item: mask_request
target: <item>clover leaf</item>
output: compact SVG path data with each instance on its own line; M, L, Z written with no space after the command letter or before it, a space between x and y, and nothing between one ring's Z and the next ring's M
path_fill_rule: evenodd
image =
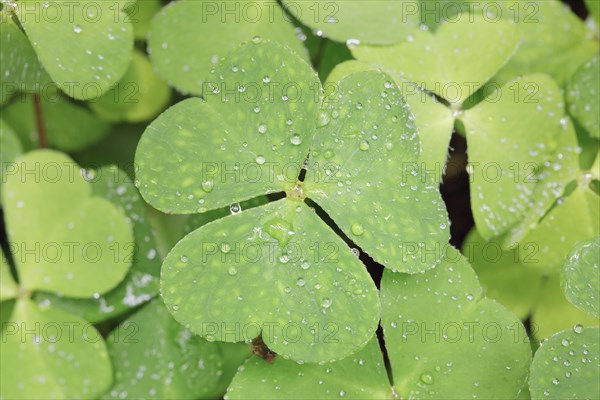
M179 0L166 6L153 18L148 36L148 47L151 60L160 76L181 92L200 95L206 90L203 79L221 58L237 47L240 42L247 41L258 36L287 45L299 55L308 59L305 49L298 38L289 18L277 3L266 1L228 4L202 0Z
M155 73L151 64L144 54L136 50L133 54L133 59L126 73L117 84L103 95L90 103L90 108L98 115L107 121L114 122L124 121L131 122L139 122L154 118L167 104L170 97L170 89Z
M561 281L561 285L566 297L573 305L586 312L600 318L600 306L599 302L600 284L600 273L599 275L600 263L599 258L600 236L595 238L579 243L572 251L567 258L563 272Z
M95 399L107 390L112 380L112 370L104 342L99 332L84 320L53 307L39 307L27 298L18 298L7 321L3 321L3 339L0 361L4 367L0 370L0 378L3 383L0 389L1 398L38 399Z
M133 45L133 29L127 19L127 14L122 11L117 2L96 2L87 0L76 4L63 0L49 2L42 0L26 0L13 3L7 3L4 18L15 15L24 30L44 68L56 84L71 97L78 99L87 99L97 97L117 82L125 72L130 62Z
M104 399L125 399L208 398L218 383L223 372L223 357L217 344L209 343L194 335L174 320L162 303L161 299L156 299L124 321L107 337L108 352L113 363L115 380L111 389L105 394Z
M91 186L84 179L75 163L66 155L50 150L40 150L27 153L15 161L15 170L7 176L2 193L8 234L19 276L20 285L27 291L40 290L51 291L71 297L91 297L96 293L103 293L113 288L126 274L130 263L122 252L116 251L116 246L124 246L132 241L130 228L123 214L106 200L93 196Z
M37 92L52 81L38 60L37 56L26 36L14 22L3 14L0 14L0 18L2 21L2 28L0 31L0 73L3 78L3 83L0 87L0 105L8 100L14 92L20 91L25 92Z
M15 282L10 271L10 268L5 257L4 253L0 248L0 302L8 299L12 299L16 297L18 293L18 286Z
M502 249L502 238L486 241L474 229L467 237L463 244L463 253L467 256L478 276L487 297L495 300L506 306L522 320L529 318L531 322L531 331L532 341L545 339L560 330L570 328L577 324L584 325L593 325L598 324L598 319L587 314L573 306L565 297L560 287L559 277L557 273L548 274L547 264L539 258L539 247L537 243L528 241L522 246L512 249Z
M531 374L529 384L532 399L585 399L597 397L600 390L600 385L597 378L600 373L599 355L600 351L600 327L585 327L578 325L573 328L558 333L545 342L536 353L531 368Z
M214 68L207 81L213 92L206 100L187 99L162 114L144 133L136 152L137 182L143 197L153 206L168 213L203 212L232 204L233 215L202 227L181 240L164 262L161 283L166 305L178 321L204 336L223 341L250 340L262 330L264 342L275 351L304 362L340 359L361 347L372 337L378 318L376 290L361 264L339 237L335 236L301 200L308 196L328 211L344 233L380 262L389 261L388 268L413 272L432 268L436 263L436 246L448 240L446 215L434 182L410 170L402 177L402 163L418 161L419 141L412 117L399 92L386 75L374 72L361 73L339 82L339 93L321 106L320 86L313 71L298 57L275 43L255 41L238 49ZM287 199L239 213L238 202L273 192L286 192ZM282 336L281 330L297 323L301 334L296 344ZM373 204L378 185L397 186L397 191ZM310 150L305 182L298 181L298 175ZM258 329L241 330L228 336L228 328L256 324ZM398 241L382 247L377 237L395 237ZM326 336L336 333L339 343L325 343ZM260 253L240 254L250 247L257 246ZM360 203L375 218L365 219ZM224 304L242 311L224 313ZM218 287L223 296L220 300L210 292ZM403 211L404 220L389 216ZM406 213L413 205L419 212ZM356 313L356 307L366 310L363 314Z
M507 62L517 49L518 43L518 35L514 27L502 21L490 23L480 16L473 16L469 18L464 17L453 23L443 23L434 34L423 30L416 31L405 41L393 46L358 46L351 51L357 59L378 65L403 80L415 83L447 100L454 106L459 106L489 80ZM488 46L491 40L496 44L492 47Z
M278 398L290 396L301 398L429 398L515 398L523 389L527 376L531 353L524 328L518 319L501 305L483 297L475 275L463 257L450 247L443 262L432 270L412 275L385 271L381 288L383 315L382 322L387 352L390 361L392 385L387 381L381 354L374 339L361 351L338 362L321 365L294 365L289 361L278 359L271 365L256 357L250 358L232 381L227 398Z
M333 2L322 0L311 2L299 2L288 0L282 1L290 14L315 31L318 35L327 37L339 42L347 42L351 44L358 42L373 44L391 44L401 41L419 25L419 7L417 2L404 0L397 1L383 0L377 0L366 3L353 1Z
M600 138L600 102L599 98L600 90L600 57L596 56L583 64L574 74L571 78L566 92L566 96L569 107L569 111L588 132L593 137Z
M59 307L94 323L118 316L150 300L158 294L159 286L160 257L157 252L157 247L151 227L146 214L146 206L131 180L126 173L111 165L95 170L87 170L87 174L92 183L92 190L94 194L111 202L122 211L133 226L134 242L122 245L119 250L132 265L124 279L113 289L103 294L99 294L89 299L75 299L58 296L48 293L39 293L35 295L35 300L41 303L51 302L53 306Z
M12 165L12 163L22 152L22 146L14 130L2 119L0 119L0 159L2 160L1 169L3 178L7 174ZM2 187L2 183L0 181L0 191ZM1 203L1 197L0 199L0 205Z

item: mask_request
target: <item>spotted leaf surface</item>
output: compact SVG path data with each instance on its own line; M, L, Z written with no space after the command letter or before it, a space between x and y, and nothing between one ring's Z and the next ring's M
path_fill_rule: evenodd
M283 3L291 15L297 18L320 35L325 36L336 41L346 42L350 44L361 42L372 44L392 44L403 40L408 33L416 29L419 23L419 7L417 2L402 0L397 1L383 0L378 0L366 2L354 1L333 2L322 0L311 2L298 2L290 0L284 0Z
M115 370L114 384L104 397L106 399L127 399L204 398L219 381L222 370L222 356L218 345L209 343L194 335L174 320L164 306L161 300L157 299L147 305L119 325L107 339L108 351Z
M20 29L6 14L0 15L2 21L2 28L0 32L0 74L3 78L3 83L0 89L0 104L2 104L11 97L11 95L18 91L27 92L38 92L52 81L40 63L35 52L24 33Z
M130 62L133 45L133 30L130 23L126 22L129 17L111 2L95 2L86 0L75 5L67 0L49 2L41 0L27 0L16 3L15 12L42 64L53 80L68 96L80 99L87 99L97 97L112 86L123 76Z
M225 399L279 399L284 398L307 399L389 399L392 394L381 352L376 339L372 339L361 351L340 361L321 365L311 364L300 365L292 361L277 357L272 364L256 356L249 359L240 369L228 389Z
M206 78L209 72L222 58L239 46L239 43L249 41L255 37L261 37L287 46L300 56L307 59L306 51L297 36L293 26L279 5L269 1L241 2L229 4L203 0L180 0L169 4L158 13L151 23L148 46L152 61L161 77L182 92L196 95L200 95L206 91L205 83L212 80Z
M506 84L495 99L487 99L466 112L462 118L466 131L469 153L469 173L471 177L471 203L477 229L484 238L490 238L501 235L522 218L530 206L532 193L539 180L538 176L544 163L556 148L564 117L561 91L551 79L544 75L530 75ZM504 148L503 152L489 152L493 148Z
M315 134L305 184L305 193L322 207L348 236L375 259L392 270L413 273L431 268L440 262L442 255L438 244L448 242L448 220L444 204L432 178L419 170L420 141L414 119L400 92L385 73L359 72L342 79L338 84L338 93L326 98L321 115L320 127ZM373 218L363 218L366 204ZM385 194L381 193L383 188L395 188Z
M165 304L176 320L207 339L232 342L251 340L260 334L268 347L277 353L297 361L314 362L341 359L363 347L373 335L379 319L379 305L376 288L362 264L341 239L334 235L308 206L295 200L284 199L224 218L203 226L180 241L167 257L163 265L161 284Z
M158 209L170 213L196 213L218 208L263 194L291 189L295 184L307 153L311 135L315 131L321 88L317 77L305 62L279 45L263 42L243 46L212 70L207 79L208 85L212 88L205 101L197 98L188 99L170 108L148 127L137 148L136 163L139 168L137 176L140 190L145 200Z
M159 282L160 258L157 252L157 247L152 230L146 214L146 206L134 186L132 181L125 173L114 166L107 166L95 171L88 171L92 176L92 191L94 195L101 197L116 205L125 216L133 227L133 242L120 244L118 251L123 253L125 260L132 263L130 270L117 287L101 295L96 293L92 299L72 299L47 293L40 293L35 295L35 300L43 304L50 302L53 306L57 306L94 323L118 316L150 300L158 294Z
M26 289L51 291L71 297L91 297L96 293L104 293L117 285L128 271L130 263L119 247L132 243L132 233L123 213L108 201L92 195L91 185L83 177L78 166L67 155L51 150L39 150L30 152L15 161L16 168L13 174L7 176L2 195L9 241L13 244L12 251L19 275L20 284ZM25 171L37 171L25 175Z
M567 101L569 105L569 111L585 128L592 137L600 138L600 57L596 56L582 65L571 78L566 94Z
M501 305L482 296L482 290L473 271L465 260L456 250L449 248L444 262L431 271L416 275L396 274L385 270L381 286L382 304L382 321L392 372L395 391L403 398L463 399L468 398L516 398L523 386L527 377L531 354L525 330L519 319Z
M460 18L455 22L442 24L434 34L428 31L418 30L406 41L394 46L382 47L358 46L353 51L353 55L359 60L379 65L405 80L415 83L458 106L496 74L515 52L518 44L518 34L512 26L502 21L491 23L478 15L471 18ZM493 42L495 46L489 46Z
M600 236L580 243L574 247L566 260L561 281L561 285L568 300L577 307L597 317L600 317L600 259Z
M591 328L578 325L572 329L566 330L558 333L553 336L540 347L536 353L531 368L531 374L529 384L532 399L589 399L597 397L600 390L600 383L597 378L600 374L600 329L596 327Z
M3 340L0 358L2 365L10 368L3 367L0 372L0 378L3 383L0 389L1 397L7 399L96 399L108 389L112 381L112 370L104 342L99 332L84 320L54 308L40 308L27 299L18 299L8 320L3 323Z
M165 108L169 100L171 92L167 84L158 77L149 61L144 54L136 50L133 54L133 59L128 69L117 85L112 88L99 98L89 103L92 110L104 119L111 122L125 121L130 122L138 122L148 120L154 117Z

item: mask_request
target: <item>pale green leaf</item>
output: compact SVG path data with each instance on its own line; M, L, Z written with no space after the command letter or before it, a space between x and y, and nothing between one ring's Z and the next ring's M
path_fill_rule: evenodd
M438 399L496 398L516 398L523 386L527 377L531 353L525 330L519 319L498 303L482 297L482 290L473 271L463 257L454 248L449 248L444 262L434 269L421 274L411 275L384 272L381 289L383 314L382 321L392 372L395 391L401 398Z
M95 328L84 320L54 308L40 308L28 300L22 299L17 301L9 320L3 323L3 339L0 360L3 367L0 371L1 386L0 395L3 399L97 399L110 387L112 380L112 370L103 338Z
M268 347L277 353L298 361L312 362L342 359L360 349L374 334L379 318L379 305L376 288L364 267L343 241L332 232L305 203L290 199L285 199L221 219L200 228L182 239L169 254L163 265L161 280L162 293L168 309L178 321L194 332L210 340L233 342L251 340L261 334Z
M97 117L86 108L80 105L71 102L66 98L58 93L53 93L52 95L40 97L41 112L48 146L60 150L70 152L81 150L95 143L108 134L110 127L107 123ZM36 125L33 95L16 97L2 112L3 117L15 130L23 144L24 149L28 150L38 146L38 129Z
M264 1L231 3L202 0L179 0L164 7L153 19L150 28L148 45L151 59L161 77L182 92L199 95L206 91L205 83L213 79L206 79L209 72L220 59L238 47L240 43L249 41L256 37L271 40L290 47L295 53L308 60L307 54L292 25L280 6L274 2Z
M333 219L346 235L372 257L392 270L413 273L434 267L442 257L440 243L446 243L449 239L447 214L440 194L431 176L422 174L419 164L420 144L414 118L400 92L386 74L368 71L352 74L337 83L337 91L325 100L319 129L315 133L304 189L309 198L317 202ZM383 194L384 188L395 188Z
M536 261L535 254L537 246L531 245L524 248L521 252L513 250L504 250L498 240L485 241L474 228L463 242L462 252L468 259L476 273L483 288L486 297L496 300L509 309L519 318L523 320L527 318L534 309L543 287L542 283L543 275L530 267Z
M466 130L469 156L469 171L471 182L471 202L476 226L481 235L487 239L501 235L518 222L526 213L532 202L532 193L539 180L538 176L542 167L557 146L558 137L561 132L563 120L563 103L561 91L551 79L544 75L530 75L506 84L493 99L489 97L474 107L466 111L462 117ZM504 149L500 152L493 152L489 149Z
M95 295L93 299L72 299L58 296L48 293L40 293L35 296L35 300L39 302L51 302L53 306L57 306L94 323L118 316L146 302L158 294L159 284L159 274L161 261L146 213L146 206L129 177L122 171L113 166L108 166L95 171L88 172L94 175L92 189L94 195L101 197L111 202L121 210L133 226L134 242L128 243L120 247L118 251L122 252L125 260L132 263L130 270L117 287L102 295Z
M13 251L13 257L18 270L20 283L25 289L51 291L71 297L90 297L96 293L104 293L117 285L128 271L130 264L123 249L133 242L132 233L123 213L108 201L92 195L91 185L83 177L78 166L67 155L51 150L40 150L30 152L16 160L16 172L8 176L2 192L7 232Z
M353 55L359 60L380 66L400 79L415 83L434 93L455 105L460 105L490 79L507 62L517 49L518 43L518 34L514 27L502 21L491 23L478 15L471 18L460 18L455 22L444 22L434 34L423 30L415 31L409 40L394 46L381 47L359 46L353 50Z
M152 18L161 10L162 6L161 0L139 0L134 3L132 3L124 8L124 10L129 16L133 27L135 40L145 41L150 28Z
M127 21L128 16L113 2L85 0L75 3L65 0L58 0L51 2L43 0L23 0L16 3L16 14L42 64L51 77L66 94L77 99L87 99L99 97L121 78L129 65L133 44L133 29Z
M18 286L14 280L8 264L2 249L0 249L0 302L3 301L14 298L17 296L19 290Z
M115 384L103 398L108 399L191 399L204 398L218 384L223 366L221 353L217 344L209 343L194 335L173 319L159 298L147 305L116 327L107 338L108 351L114 367Z
M0 76L2 76L2 83L0 86L0 104L5 103L15 92L39 92L46 88L52 81L38 60L37 56L26 36L7 14L2 14L0 17L1 21L0 38Z
M584 0L585 3L588 10L589 14L588 18L592 18L595 21L596 25L596 29L600 29L600 2L596 0Z
M256 356L248 360L240 369L228 389L225 399L280 399L284 398L303 399L392 399L392 394L383 359L377 340L374 338L360 351L337 362L320 365L312 364L306 364L300 365L293 361L276 357L272 364Z
M593 315L600 318L600 236L595 238L579 243L573 248L566 260L561 281L561 285L567 299L574 305L580 309Z
M571 78L569 85L566 91L566 98L569 105L569 111L588 132L593 137L600 138L600 57L596 56L582 65Z
M532 335L539 340L542 340L549 337L560 330L569 329L576 325L595 326L600 325L599 319L577 308L566 299L560 285L560 275L555 273L547 277L544 282L542 290L538 298L531 320Z
M195 98L185 100L167 110L150 125L139 142L136 154L137 178L142 195L153 207L168 213L196 213L218 208L267 193L292 189L295 184L307 153L311 135L315 132L321 87L317 77L305 61L275 43L253 42L240 48L212 70L207 79L213 89L204 100Z
M419 25L419 6L416 1L405 0L344 1L332 2L327 0L305 1L284 0L283 3L290 14L315 31L319 36L323 35L335 41L353 43L357 41L372 44L390 44L402 41L411 32Z
M536 353L531 368L531 375L529 382L532 399L592 399L597 398L600 391L600 382L598 378L600 374L600 329L596 327L578 327L557 333L544 343Z
M98 115L107 121L116 122L122 121L137 122L148 120L154 117L166 107L170 97L170 88L155 73L151 64L144 54L136 50L133 54L133 59L126 73L118 83L101 97L90 102L90 108Z

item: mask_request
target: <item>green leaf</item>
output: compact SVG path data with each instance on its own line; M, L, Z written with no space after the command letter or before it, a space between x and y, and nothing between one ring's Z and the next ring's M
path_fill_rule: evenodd
M120 10L114 2L98 2L87 0L74 4L66 0L47 2L43 0L24 0L16 3L16 14L41 62L51 77L68 96L80 99L88 99L98 97L106 91L122 77L130 63L133 44L133 29L127 21L127 14Z
M596 56L582 65L574 74L571 78L566 93L566 98L569 105L569 111L588 132L593 137L600 138L600 102L599 98L600 90L600 57Z
M8 176L8 175L14 166L13 162L23 151L21 144L14 130L2 119L0 119L0 154L1 166L0 166L3 179L0 185L0 189L2 189L2 185L5 181L4 177ZM1 197L0 199L0 205L1 203Z
M402 94L415 118L414 122L417 127L421 143L420 166L424 172L431 174L436 182L439 183L446 163L447 154L454 123L452 112L449 108L441 104L433 97L418 89L416 85L404 84L401 80L397 80L397 84L402 88ZM338 89L337 82L341 80L346 76L355 72L377 70L375 65L353 60L336 65L324 85L327 96Z
M419 138L413 117L400 92L385 74L367 71L353 74L337 83L337 92L326 98L321 116L323 120L314 137L304 189L309 198L315 201L327 212L346 235L377 261L395 271L414 273L434 267L441 259L440 244L449 240L447 213L440 194L431 176L422 174L418 165L420 150ZM396 188L384 194L382 188ZM381 242L383 237L388 238L388 243ZM367 214L373 218L363 218Z
M6 15L0 15L2 26L0 33L0 74L3 78L0 87L0 104L2 104L12 96L15 92L33 92L37 93L46 88L52 81L38 60L37 56L26 36L16 24Z
M19 292L18 286L14 280L8 264L3 251L0 248L0 302L10 299L15 298Z
M599 299L600 291L600 237L594 238L577 244L572 250L567 258L561 279L561 285L567 299L574 305L580 309L597 317L600 318L600 303Z
M312 362L342 359L363 347L374 334L379 317L379 307L376 288L364 267L343 241L332 233L313 211L302 202L285 199L215 221L196 230L180 241L165 259L162 270L161 289L168 309L178 321L194 332L210 340L236 342L253 339L262 333L263 340L273 351L298 361Z
M518 245L521 247L530 243L537 245L535 257L538 261L537 265L548 271L556 271L562 267L565 258L577 242L581 241L600 234L600 227L597 222L600 218L600 197L586 186L578 186L573 193L558 201L536 228L529 232Z
M3 367L0 372L0 378L3 383L0 389L0 396L5 399L96 399L108 389L112 381L112 370L104 342L99 332L84 320L53 308L39 308L29 300L20 299L16 303L9 321L3 323L3 339L0 360Z
M223 366L221 353L218 345L209 343L194 335L174 320L164 306L161 300L155 300L117 326L107 339L108 350L115 369L115 383L103 399L189 399L204 398L219 381Z
M110 126L92 113L87 108L71 102L59 93L53 93L52 95L40 97L42 115L48 147L68 152L79 151L95 143L108 134ZM30 150L38 146L38 133L35 118L34 99L31 95L16 97L2 112L3 117L15 130L23 144L24 149Z
M134 34L135 39L139 41L145 41L150 28L152 18L161 10L162 4L160 0L140 0L124 8L128 15L133 26Z
M94 100L89 103L92 110L106 121L115 122L121 121L134 122L144 121L153 118L158 114L163 111L169 100L171 92L169 87L156 74L148 59L141 52L136 50L133 54L133 59L127 71L118 84L99 98Z
M525 320L534 309L543 287L542 282L543 275L536 270L531 268L531 264L535 262L535 246L526 247L527 252L521 252L503 249L500 242L496 240L485 241L474 228L463 242L462 252L468 259L476 273L483 288L486 297L497 301L508 308L520 319Z
M93 196L91 186L83 177L78 166L67 155L51 150L31 151L16 160L16 171L7 177L2 193L8 237L13 249L13 254L21 285L28 290L43 290L56 292L71 297L90 297L97 293L104 293L117 285L128 271L130 264L122 249L132 243L132 233L124 215L106 200Z
M381 47L358 46L353 51L353 55L359 60L380 66L397 78L415 83L445 99L453 105L459 106L489 80L510 58L516 50L518 43L518 34L514 27L502 21L491 23L478 15L470 18L461 18L452 23L448 22L442 24L434 34L423 30L415 31L408 40L395 46ZM490 47L490 42L495 45Z
M577 326L575 328L559 332L544 343L536 353L531 368L531 375L529 382L532 399L595 399L600 391L600 384L598 380L600 373L599 355L600 351L600 329L596 327L592 328Z
M402 0L398 1L391 0L378 0L366 2L354 1L332 2L325 0L319 0L312 2L300 2L289 0L283 0L284 5L290 14L315 31L320 36L325 36L339 42L347 42L351 44L357 41L372 44L391 44L401 41L419 25L419 6L413 1Z
M501 235L518 222L524 216L531 204L532 193L539 180L538 175L543 165L557 145L557 138L561 132L563 121L563 103L561 91L549 77L542 75L531 75L516 80L503 86L494 98L488 98L474 107L464 112L462 119L466 129L469 155L469 171L471 182L471 203L477 229L483 237L487 239ZM490 149L505 149L501 152L490 152Z
M338 362L320 365L312 364L300 365L292 361L276 357L271 365L264 360L255 356L248 360L239 370L227 391L226 399L280 399L284 398L305 399L386 399L393 398L383 359L377 340L373 338L361 351Z
M454 248L449 248L445 261L434 269L423 274L414 275L396 274L385 270L381 285L382 307L382 322L392 373L395 391L402 398L436 398L440 399L493 398L516 398L522 388L527 377L531 354L525 330L519 319L498 303L482 297L482 290L473 271L463 257Z
M118 316L151 299L158 294L159 284L160 258L157 252L156 245L150 224L146 217L146 206L127 174L112 165L87 173L94 175L92 187L94 195L101 197L111 202L119 208L133 226L134 242L125 244L120 249L124 254L124 258L132 263L130 270L117 287L102 295L96 296L92 299L73 299L61 297L47 293L40 293L35 296L36 301L41 302L50 301L52 304L94 323Z
M207 79L213 91L205 96L207 100L195 98L185 100L167 110L150 125L140 140L136 153L137 177L141 194L153 207L168 213L194 213L207 211L269 193L290 190L295 184L307 153L311 135L315 130L321 87L316 75L305 62L279 45L263 42L253 43L240 48L212 70Z
M560 285L560 275L555 273L547 277L537 301L534 312L531 319L532 335L537 339L542 340L549 337L560 330L569 329L576 325L593 326L598 326L600 323L599 319L577 308L566 299Z
M584 0L586 6L590 15L589 14L588 18L593 18L596 24L596 28L597 30L600 26L600 2L593 0Z
M301 42L297 37L293 26L278 4L267 1L247 2L231 4L202 0L179 0L163 8L152 21L149 35L148 46L152 61L161 77L181 92L198 95L206 91L205 80L209 72L221 58L237 47L242 42L249 41L255 37L261 37L286 45L308 61L307 53Z
M564 86L569 78L581 64L598 53L598 41L594 37L593 32L587 28L581 19L571 11L567 5L560 1L554 0L535 0L524 2L519 0L505 1L487 0L483 2L476 0L473 5L482 8L476 9L476 13L485 12L485 9L499 9L502 18L514 23L520 37L518 50L514 56L493 79L494 85L501 85L519 76L534 73L540 73L549 74L559 85Z

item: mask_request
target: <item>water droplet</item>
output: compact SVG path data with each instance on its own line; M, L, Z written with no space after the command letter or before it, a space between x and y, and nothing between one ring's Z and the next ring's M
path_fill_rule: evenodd
M180 261L184 263L187 263L189 259L188 258L187 256L183 255L180 257Z
M332 158L334 154L333 150L329 149L326 149L323 154L324 158L328 159Z
M228 274L231 276L235 276L237 273L237 269L234 267L230 267L228 270Z
M359 236L363 234L364 233L364 229L362 225L358 223L354 223L351 227L351 231L354 235Z
M220 246L220 251L223 253L229 253L231 250L231 246L227 243L222 243Z
M570 341L569 340L565 338L566 339L562 339L561 344L566 347L570 345Z
M560 383L559 379L555 378L554 378L552 382L554 385L558 385Z
M296 282L297 286L303 287L306 283L306 281L302 278L298 278L298 280Z
M433 375L429 372L425 372L421 374L420 379L422 382L428 385L429 385L433 384L434 380Z
M326 111L322 111L319 113L318 122L318 127L322 127L328 125L330 121L330 117L328 113Z
M576 324L578 325L575 325L573 329L575 333L579 334L583 332L583 326L580 324Z
M360 40L352 38L346 41L346 44L349 49L353 49L360 45Z
M230 211L232 215L238 214L242 211L239 203L234 203L230 205ZM264 164L264 159L263 162Z
M260 155L256 157L256 163L260 165L263 165L265 162L265 157L261 155Z
M332 300L329 298L324 298L321 303L322 307L327 308L329 308L332 304Z
M262 38L259 36L254 36L252 39L252 43L257 44L261 43L262 42Z
M267 125L263 123L261 123L258 127L258 132L262 134L266 133L267 129Z
M262 79L263 83L269 83L271 82L271 78L268 76L264 76Z
M365 151L369 150L370 145L369 145L368 141L364 140L359 144L359 149L363 151Z
M81 33L82 31L82 27L76 24L77 25L74 25L73 31L77 34Z
M273 238L278 241L279 245L283 247L287 245L291 239L291 237L295 234L294 229L292 224L280 218L275 218L268 221L263 225L262 229Z
M294 134L291 138L290 140L293 145L300 145L302 143L302 139L301 138L298 134Z
M301 268L305 270L306 270L310 267L310 263L307 261L303 261L301 265Z
M203 190L207 193L211 192L213 190L214 186L214 181L210 180L209 180L202 182L202 184L201 185Z

